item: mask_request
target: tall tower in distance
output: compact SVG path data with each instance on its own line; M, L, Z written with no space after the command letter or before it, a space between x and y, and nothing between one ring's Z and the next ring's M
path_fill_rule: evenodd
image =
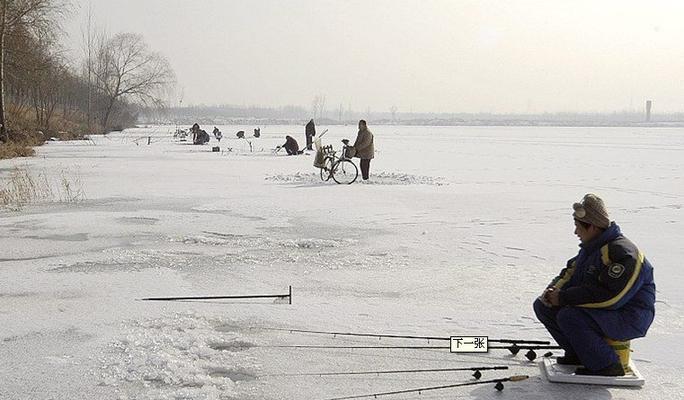
M652 102L651 100L647 100L646 103L646 117L645 121L648 122L650 122L651 118L651 114Z

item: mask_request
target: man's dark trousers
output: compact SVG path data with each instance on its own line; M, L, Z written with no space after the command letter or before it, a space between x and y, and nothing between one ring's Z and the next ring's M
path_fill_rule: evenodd
M364 181L365 180L369 179L369 171L371 159L361 159L360 161L360 165L362 173L362 177Z
M562 307L547 307L538 298L534 303L534 310L539 321L543 323L558 345L564 349L568 355L576 355L588 369L594 371L606 368L618 362L619 358L614 350L605 340L606 336L590 315L581 308L568 306Z

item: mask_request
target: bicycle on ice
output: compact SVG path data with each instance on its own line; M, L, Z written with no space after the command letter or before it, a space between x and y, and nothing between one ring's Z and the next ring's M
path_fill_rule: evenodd
M352 184L358 178L358 168L351 159L353 147L349 145L349 139L342 139L343 146L340 155L334 150L332 145L322 146L321 141L322 134L313 141L317 150L314 165L320 169L320 176L323 181L327 181L332 178L337 184Z

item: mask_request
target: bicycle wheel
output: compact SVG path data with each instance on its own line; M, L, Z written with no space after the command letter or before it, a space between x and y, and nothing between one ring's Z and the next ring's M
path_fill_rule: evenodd
M328 157L326 157L324 163L324 167L320 169L320 176L323 181L327 181L330 179L331 175L332 163L332 159Z
M351 184L357 179L358 175L358 170L356 166L351 160L344 159L337 162L334 166L331 174L334 181L340 184Z

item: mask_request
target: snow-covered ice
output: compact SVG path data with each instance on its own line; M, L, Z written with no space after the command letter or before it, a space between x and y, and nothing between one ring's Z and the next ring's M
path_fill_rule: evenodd
M510 371L484 371L484 380L516 374L530 375L530 380L508 384L501 394L488 385L423 392L422 399L470 398L475 399L674 399L682 397L683 282L679 269L684 256L682 231L684 130L659 128L560 128L371 126L377 149L369 184L340 185L321 181L311 154L289 157L270 151L290 133L303 144L303 126L265 126L251 145L230 134L249 126L222 126L221 152L173 140L171 127L138 128L77 142L51 142L38 149L35 158L0 161L0 177L4 186L16 171L42 179L51 189L33 203L0 209L0 399L317 399L449 384L471 379L468 373L450 373L367 376L290 376L318 372L507 365ZM577 250L570 205L589 191L604 197L612 217L654 264L658 291L657 316L647 338L633 341L633 356L647 382L641 390L553 384L544 381L535 362L494 349L484 356L451 354L446 350L299 349L268 346L304 344L323 345L426 344L405 340L351 338L290 333L265 327L443 336L480 335L534 339L549 338L542 325L534 319L531 302ZM139 301L143 297L283 293L293 286L293 303L263 299L161 302ZM355 127L333 126L322 141L340 148L340 138L355 138Z

